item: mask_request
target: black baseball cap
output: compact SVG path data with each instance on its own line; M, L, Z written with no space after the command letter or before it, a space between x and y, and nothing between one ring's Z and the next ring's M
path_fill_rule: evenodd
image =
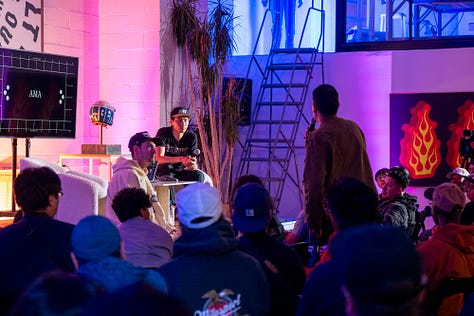
M174 119L176 117L180 117L182 116L190 118L192 116L190 111L188 108L180 107L176 107L171 111L170 115L171 119Z
M154 140L147 131L145 131L137 133L130 138L128 146L128 147L131 152L134 145L140 146L143 143L147 141L154 141Z

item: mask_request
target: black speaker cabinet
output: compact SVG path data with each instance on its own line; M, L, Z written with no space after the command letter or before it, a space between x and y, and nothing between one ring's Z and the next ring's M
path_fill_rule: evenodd
M250 79L245 80L245 78L241 78L235 77L235 88L234 90L237 95L235 96L240 98L241 94L243 94L242 96L239 110L240 114L239 126L246 126L250 125L251 108L252 90L252 80ZM223 94L224 96L226 91L229 84L231 78L227 77L223 77ZM245 87L243 86L245 82Z

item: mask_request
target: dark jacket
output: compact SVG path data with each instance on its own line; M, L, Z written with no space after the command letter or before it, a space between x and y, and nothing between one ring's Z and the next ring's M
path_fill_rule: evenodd
M235 237L230 223L224 220L220 220L207 228L184 231L182 236L177 239L174 246L174 258L169 262L158 269L169 285L169 294L184 300L194 315L205 315L213 310L227 311L230 316L234 311L241 315L268 315L269 309L269 289L265 273L256 259L238 250L239 241Z
M44 272L56 269L73 272L75 270L70 255L71 249L70 242L70 238L74 225L55 220L43 213L26 214L24 219L17 223L8 226L0 230L0 260L1 264L0 275L0 314L3 314L15 298L31 283L41 274Z
M260 263L266 272L270 288L270 293L271 315L294 315L298 302L298 298L302 291L306 278L302 262L294 250L262 232L247 234L239 237L240 243L240 249L256 258Z

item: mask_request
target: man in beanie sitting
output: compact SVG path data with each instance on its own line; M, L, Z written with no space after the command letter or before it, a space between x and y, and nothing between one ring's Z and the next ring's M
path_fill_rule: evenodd
M443 183L435 188L433 195L432 215L434 220L438 225L438 229L432 232L432 238L418 245L418 250L423 260L424 271L428 278L428 292L433 291L442 278L465 278L474 276L474 226L470 225L460 225L460 219L465 203L465 195L458 185L451 183ZM463 303L462 294L444 299L438 310L439 315L458 315Z
M159 202L155 191L147 175L147 166L154 162L155 146L153 139L147 131L137 133L130 138L128 146L132 156L132 161L123 157L119 157L116 163L113 167L113 175L108 187L106 212L107 216L116 226L120 223L112 207L112 202L115 196L120 190L131 187L138 188L142 188L151 198L152 205L149 209L151 220L170 232L175 231L174 226L169 223L168 217Z
M160 274L153 270L136 267L122 258L121 245L121 238L117 227L107 218L100 216L87 216L80 221L75 227L71 235L72 254L76 264L78 274L88 277L103 286L106 291L111 292L132 284L142 281L165 293L167 292L167 287L166 283Z
M266 273L269 281L270 291L270 302L271 304L270 315L294 315L298 304L298 297L301 293L306 279L304 269L301 260L295 251L277 240L267 235L265 230L271 217L272 207L271 197L266 189L258 183L249 183L240 187L236 192L233 204L233 211L232 220L234 228L238 233L240 244L240 249L254 257L260 262Z
M418 199L414 196L404 193L409 183L409 172L405 168L396 166L390 169L385 179L385 185L382 191L382 200L377 209L379 216L379 220L380 224L385 225L400 227L406 230L411 237L411 231L415 224L416 201Z
M187 304L193 315L264 315L269 315L269 289L264 271L256 259L238 250L239 242L235 237L230 223L223 218L221 200L216 189L200 182L189 185L177 193L177 214L183 234L175 241L173 259L158 269L169 285L169 294L177 297Z

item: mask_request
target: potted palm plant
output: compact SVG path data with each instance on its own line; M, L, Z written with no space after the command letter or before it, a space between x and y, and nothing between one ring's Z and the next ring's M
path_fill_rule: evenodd
M222 92L224 72L224 64L234 48L235 43L232 36L233 20L234 20L232 6L227 4L220 0L213 3L214 9L208 14L199 15L197 10L198 0L173 0L173 5L171 13L171 20L174 38L178 47L183 48L184 52L188 78L191 94L191 101L197 123L204 161L203 168L212 179L222 198L223 202L227 204L227 194L231 180L232 160L235 143L238 139L239 99L236 89L235 80L231 78L225 91Z

